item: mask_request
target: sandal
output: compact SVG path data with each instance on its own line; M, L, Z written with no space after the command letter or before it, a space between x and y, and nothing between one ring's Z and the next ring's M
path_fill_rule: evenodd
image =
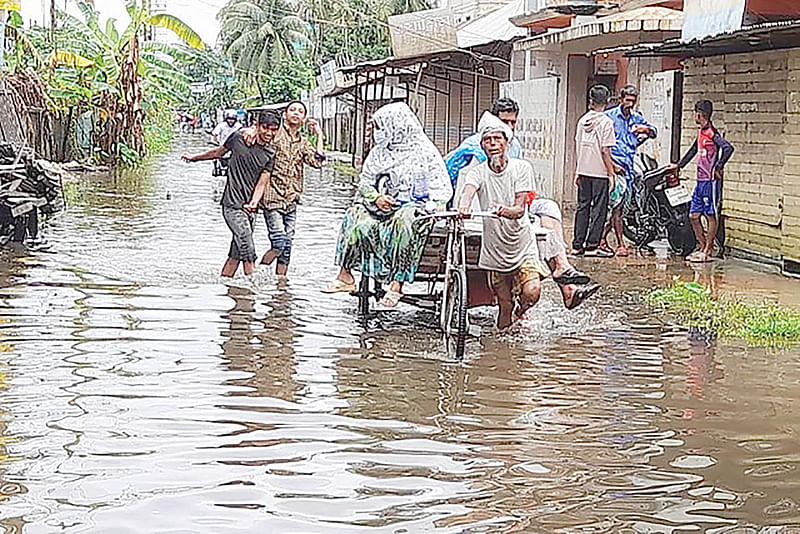
M572 284L579 285L584 285L590 283L590 277L584 273L579 271L572 266L559 276L553 276L553 281L560 285L568 285Z
M614 252L612 248L610 247L606 241L602 241L598 248L607 252L612 253Z
M400 292L389 290L384 295L379 302L379 305L389 308L395 308L403 296Z
M699 253L695 256L691 255L686 258L688 262L693 263L709 263L714 261L714 258L703 253Z
M600 288L600 284L592 284L592 285L583 287L577 290L573 296L572 300L569 304L565 304L566 309L570 310L574 309L584 302L587 299L596 293Z
M630 254L630 249L625 246L621 246L623 247L618 247L615 253L616 257L628 257Z
M329 286L321 290L322 293L330 294L343 292L350 293L357 291L357 287L355 283L347 283L339 279L335 279L333 283Z
M584 257L603 258L609 258L614 257L614 253L603 250L604 249L596 248L598 249L588 250L584 252Z

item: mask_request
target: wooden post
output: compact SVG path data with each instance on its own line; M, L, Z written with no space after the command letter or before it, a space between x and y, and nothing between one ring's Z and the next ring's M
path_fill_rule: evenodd
M355 76L354 95L355 99L354 112L351 132L351 146L350 148L352 152L352 165L355 166L356 162L356 153L357 131L358 118L359 96L360 91L359 84L359 74L356 70Z

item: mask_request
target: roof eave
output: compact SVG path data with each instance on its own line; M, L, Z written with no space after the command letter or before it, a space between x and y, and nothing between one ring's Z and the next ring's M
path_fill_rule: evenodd
M626 56L633 57L676 57L680 58L701 57L738 53L742 53L793 48L800 48L800 19L778 23L770 23L743 28L737 31L693 41L685 42L680 39L669 40L657 46L649 46L643 45L626 52Z

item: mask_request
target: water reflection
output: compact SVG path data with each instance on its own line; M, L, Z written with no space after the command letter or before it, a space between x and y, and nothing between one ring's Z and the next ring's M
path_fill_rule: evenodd
M373 318L365 331L355 316L355 302L346 295L322 296L318 291L332 275L333 246L342 212L352 196L352 185L329 172L310 172L306 202L300 207L296 260L285 286L265 275L259 293L216 285L217 266L227 250L228 234L214 201L210 167L186 167L173 158L157 162L153 172L116 178L84 177L79 187L86 192L48 231L55 254L3 256L0 271L0 334L13 351L0 353L0 367L8 387L0 390L0 525L8 531L53 532L444 532L752 532L787 533L798 524L800 408L798 350L767 351L660 323L640 301L642 291L678 276L705 284L722 296L740 292L793 303L799 299L794 283L733 261L696 270L678 261L642 258L581 264L604 284L603 294L584 309L564 313L550 284L537 311L515 336L484 335L469 342L470 357L460 365L446 360L432 316L406 307ZM255 237L262 250L268 241L261 224ZM475 322L491 322L491 314L481 311Z

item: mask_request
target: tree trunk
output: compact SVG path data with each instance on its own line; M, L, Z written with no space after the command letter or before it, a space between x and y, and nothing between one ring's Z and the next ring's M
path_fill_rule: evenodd
M144 140L143 115L142 103L143 99L143 88L137 70L140 60L140 50L138 36L133 35L129 43L129 50L122 68L120 83L123 98L122 115L123 137L128 147L143 155L147 152Z

